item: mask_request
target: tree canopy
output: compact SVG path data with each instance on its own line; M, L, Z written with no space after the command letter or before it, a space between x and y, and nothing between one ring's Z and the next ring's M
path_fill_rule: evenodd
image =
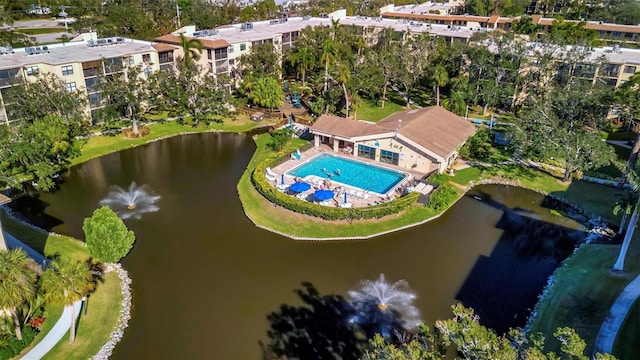
M104 206L95 210L92 216L84 219L83 229L85 236L85 241L90 254L94 258L100 261L110 263L115 263L128 254L132 247L135 240L135 234L127 228L123 221L107 206Z

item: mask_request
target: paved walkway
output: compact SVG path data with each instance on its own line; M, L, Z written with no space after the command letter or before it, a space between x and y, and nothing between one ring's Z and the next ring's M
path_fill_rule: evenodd
M35 360L40 359L54 347L66 334L70 328L71 320L71 307L66 307L55 325L37 345L21 358L25 360ZM25 250L29 256L42 265L47 265L47 261L44 256L18 240L11 234L4 232L6 242L9 249L13 249L19 247ZM82 301L79 301L74 304L76 314L75 318L77 319L82 307Z
M32 349L28 353L21 357L22 360L36 360L40 359L45 355L66 335L70 328L71 322L71 315L72 308L68 306L64 310L60 318L54 326L40 342ZM81 300L74 303L75 317L73 318L77 319L82 307L82 302Z
M612 352L614 343L620 328L627 316L632 306L640 295L640 275L625 287L611 307L602 325L596 338L594 349L594 353L606 353L610 354Z

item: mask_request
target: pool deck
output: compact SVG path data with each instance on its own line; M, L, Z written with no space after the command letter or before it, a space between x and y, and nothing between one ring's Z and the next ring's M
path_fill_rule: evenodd
M330 154L397 171L409 174L409 177L403 180L390 191L386 194L388 197L372 193L360 188L344 185L329 184L328 188L336 193L333 199L327 201L322 205L331 206L344 206L344 192L348 193L347 200L351 205L351 207L366 207L390 200L399 196L407 185L414 185L414 181L423 177L425 174L415 172L393 165L382 163L348 154L340 153L334 151L329 146L322 144L321 146L312 148L302 153L300 160L289 160L275 167L271 168L272 172L277 174L277 178L272 185L276 186L280 182L282 174L298 166L303 162L317 155L324 153ZM298 195L303 199L314 201L313 192L321 187L326 188L318 176L316 184L310 183L312 185L311 189ZM285 175L285 184L292 184L295 180L294 176Z

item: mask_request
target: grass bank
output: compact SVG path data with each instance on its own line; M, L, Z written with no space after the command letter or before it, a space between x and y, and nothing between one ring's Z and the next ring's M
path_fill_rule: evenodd
M91 294L88 298L86 309L81 312L77 329L76 338L75 342L71 345L68 341L68 334L42 359L62 359L71 360L75 359L82 360L95 355L100 349L109 339L110 335L117 323L122 297L120 290L120 280L115 272L106 273L102 282L100 282L95 292Z
M122 296L120 290L120 280L114 272L105 275L104 282L99 282L94 293L90 294L89 299L90 311L79 319L78 338L74 344L69 344L67 338L63 338L46 358L57 359L85 359L95 355L108 339L116 324L120 310ZM35 250L49 257L57 255L69 257L73 260L85 262L90 257L83 244L78 240L65 236L54 236L38 230L0 212L3 229ZM45 309L46 320L43 325L43 329L36 337L30 346L21 352L24 354L42 340L60 318L64 306L55 304L46 304Z
M561 344L552 336L557 327L566 326L573 327L586 342L588 355L592 351L597 333L611 306L624 287L640 273L640 263L632 260L640 257L640 237L635 235L626 258L627 273L613 274L610 269L615 262L621 245L611 245L595 244L585 245L574 255L566 260L566 264L556 272L555 284L546 297L539 305L537 316L531 325L531 333L541 332L547 340L547 350L559 351ZM638 354L639 346L637 340L640 318L635 316L640 309L637 303L620 332L613 353L620 359L631 359Z
M221 123L214 123L208 126L203 126L195 127L182 125L175 121L169 121L147 125L150 131L149 135L141 138L131 139L127 139L118 134L95 136L88 138L87 142L82 148L82 154L78 157L71 160L71 165L79 164L104 155L123 150L146 144L153 141L164 138L186 133L199 133L215 131L228 132L245 132L268 123L259 123L253 122L245 115L239 115L236 120L226 119Z

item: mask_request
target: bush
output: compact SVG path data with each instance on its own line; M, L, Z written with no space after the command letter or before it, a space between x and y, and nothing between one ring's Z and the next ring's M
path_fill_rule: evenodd
M490 129L483 128L476 132L473 136L468 139L466 144L461 148L460 153L461 156L482 161L489 160L497 150L493 146L493 141L492 139L493 135Z
M286 128L282 128L271 133L271 140L268 146L275 151L279 151L283 149L286 144L291 140L293 134L293 130Z
M31 344L37 334L36 330L29 326L25 326L22 330L22 334L23 340L19 341L12 333L8 334L0 334L0 359L9 359L14 357L19 354L22 350Z
M273 166L285 155L278 153L266 159L263 163L258 165L252 174L252 182L257 191L264 197L270 201L285 208L299 213L323 218L329 220L364 219L380 218L387 215L398 213L409 207L417 201L419 197L419 193L412 193L389 202L364 208L354 208L348 209L344 208L323 206L299 199L282 193L273 187L264 176L267 166Z
M458 195L454 188L450 185L444 184L439 187L437 191L432 194L429 199L428 207L438 212L444 211L446 209L458 198Z

